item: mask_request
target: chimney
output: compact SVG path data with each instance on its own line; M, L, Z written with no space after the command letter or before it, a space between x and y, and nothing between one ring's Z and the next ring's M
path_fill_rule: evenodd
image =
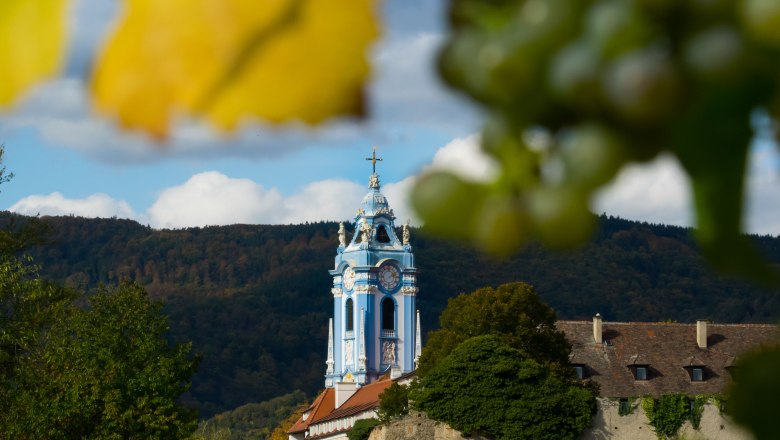
M603 343L602 330L602 317L598 312L593 318L593 335L595 343L599 344Z
M335 388L335 408L338 408L350 398L357 390L357 384L354 382L337 382Z
M696 339L698 347L702 349L707 349L707 341L708 333L707 324L707 320L697 320L696 327L697 330Z

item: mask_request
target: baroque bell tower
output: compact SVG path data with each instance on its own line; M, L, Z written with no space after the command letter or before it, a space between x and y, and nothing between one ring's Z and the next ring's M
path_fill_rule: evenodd
M331 388L338 382L353 382L359 385L371 383L388 371L395 376L414 371L421 352L419 313L416 309L416 270L409 238L408 225L403 225L401 239L395 234L394 215L380 189L379 175L375 172L378 159L375 146L371 157L366 159L372 162L373 172L369 179L369 189L355 215L355 233L348 243L343 222L339 230L339 241L334 269L329 271L333 278L332 293L334 301L334 312L329 324L327 367L324 386Z

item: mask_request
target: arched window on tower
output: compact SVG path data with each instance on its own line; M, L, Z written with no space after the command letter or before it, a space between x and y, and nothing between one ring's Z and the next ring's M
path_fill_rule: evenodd
M353 300L349 297L346 302L345 308L346 320L346 332L352 333L354 330L354 311Z
M392 299L387 297L382 300L381 306L382 322L382 333L381 331L383 337L395 337L395 305Z
M390 238L387 231L386 227L382 225L379 225L377 231L377 241L380 243L390 243Z

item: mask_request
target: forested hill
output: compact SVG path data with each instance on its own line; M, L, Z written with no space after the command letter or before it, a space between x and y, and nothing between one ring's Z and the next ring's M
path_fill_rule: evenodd
M310 395L322 387L328 318L331 314L330 274L338 242L335 222L288 226L240 225L157 231L129 220L50 217L41 219L51 226L47 244L30 249L44 276L87 291L99 283L114 283L125 277L139 281L153 296L166 300L174 338L190 340L204 357L188 398L205 416L250 402L261 402L299 388ZM719 278L700 259L687 229L601 217L601 227L589 244L572 252L551 252L533 244L511 259L499 261L479 254L466 247L425 237L424 231L413 230L411 241L420 272L418 301L424 332L434 328L448 297L484 286L519 280L531 283L562 319L588 319L598 311L608 320L633 321L675 320L687 322L704 317L720 322L773 322L780 314L780 291L762 291L744 282ZM770 261L780 263L780 238L755 237ZM5 213L2 222L16 216Z

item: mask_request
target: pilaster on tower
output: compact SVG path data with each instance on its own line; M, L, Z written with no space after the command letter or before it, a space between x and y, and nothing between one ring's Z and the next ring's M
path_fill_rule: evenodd
M419 366L419 361L421 354L422 346L421 341L420 313L418 309L416 312L415 343L415 352L414 365L415 371Z
M329 320L328 345L327 358L326 363L327 367L326 374L326 387L333 386L333 381L332 377L334 372L334 366L335 362L334 360L333 327L333 320L331 317Z

